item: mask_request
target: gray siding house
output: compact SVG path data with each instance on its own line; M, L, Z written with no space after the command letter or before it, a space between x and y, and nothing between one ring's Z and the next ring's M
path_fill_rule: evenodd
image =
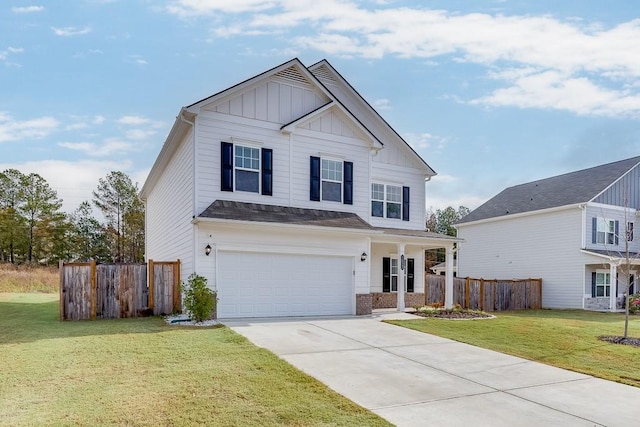
M636 284L640 270L640 241L634 230L640 206L640 156L507 188L473 211L456 225L458 237L464 240L458 251L458 277L507 278L543 278L543 306L550 308L578 308L613 311L621 307L629 284L630 294L638 291ZM627 252L632 266L629 272L625 269Z

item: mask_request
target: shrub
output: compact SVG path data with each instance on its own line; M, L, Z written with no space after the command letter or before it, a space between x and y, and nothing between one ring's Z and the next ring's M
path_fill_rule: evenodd
M640 311L640 293L635 293L629 297L629 312L631 313L635 313L639 311Z
M194 273L189 276L186 287L182 284L184 291L184 306L194 321L201 322L211 318L217 303L217 297L216 293L207 287L207 279Z

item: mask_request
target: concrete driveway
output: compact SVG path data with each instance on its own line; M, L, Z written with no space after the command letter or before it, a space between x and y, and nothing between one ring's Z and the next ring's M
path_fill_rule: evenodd
M631 426L640 424L640 415L636 408L640 401L640 389L537 363L380 322L383 318L413 318L403 313L382 313L369 317L242 320L225 321L224 323L257 345L268 349L301 370L319 380L346 397L397 425L414 427L418 425L474 426Z

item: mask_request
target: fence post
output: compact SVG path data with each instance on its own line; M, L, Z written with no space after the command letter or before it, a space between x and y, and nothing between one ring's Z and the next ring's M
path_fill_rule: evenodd
M479 286L480 291L479 300L479 308L482 312L483 311L485 310L484 303L484 282L481 278Z
M91 297L90 304L90 316L91 320L95 320L97 313L97 274L96 261L92 259L91 263L90 280L91 288L90 299Z
M542 307L542 281L541 277L538 281L539 287L538 285L539 291L539 305L538 309L541 309Z
M64 321L64 314L65 316L64 310L65 306L64 302L64 263L61 259L59 262L59 278L60 282L59 289L59 305L60 317L60 321Z
M178 259L175 264L174 272L173 295L173 311L181 311L181 305L180 282L180 260Z
M470 280L467 276L465 284L465 309L469 309L470 307Z
M154 263L152 259L148 259L148 301L147 305L149 309L153 312L154 306Z

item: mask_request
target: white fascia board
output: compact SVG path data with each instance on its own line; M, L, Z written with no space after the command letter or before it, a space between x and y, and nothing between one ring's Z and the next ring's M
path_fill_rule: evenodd
M297 230L302 230L328 232L332 232L340 234L353 234L362 235L381 234L381 232L376 230L364 230L348 228L317 226L304 225L298 224L289 224L268 222L248 221L236 220L230 219L210 218L196 217L191 222L195 224L199 223L224 224L259 228L264 227Z
M633 208L614 205L605 204L592 202L588 202L587 205L590 207L594 207L596 208L610 210L623 212L626 210L630 212L634 212L637 210Z
M521 213L504 215L465 223L456 224L452 225L457 229L462 228L468 226L494 222L500 221L508 219L519 218L541 214L551 213L566 210L578 208L583 209L586 204L584 203L577 203L575 204L567 205L556 207L525 212Z
M296 127L303 125L307 123L316 117L322 114L334 106L336 104L332 99L331 101L311 112L306 114L295 120L287 124L280 129L282 133L293 133Z

